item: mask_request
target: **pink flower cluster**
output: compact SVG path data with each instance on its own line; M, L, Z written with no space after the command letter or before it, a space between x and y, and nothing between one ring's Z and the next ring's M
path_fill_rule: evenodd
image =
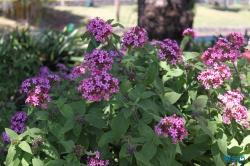
M91 54L86 53L86 62L86 66L88 66L91 71L96 70L105 71L110 70L112 69L113 59L112 59L107 51L103 51L99 49L95 49Z
M223 108L224 113L222 116L224 123L229 124L230 124L232 119L235 119L236 122L241 122L243 126L243 127L247 128L249 127L248 118L248 111L246 107L240 104L244 97L243 93L242 95L239 90L232 90L234 91L229 91L225 94L223 95L219 95L218 98L222 102L218 102L217 105L218 106L222 106Z
M92 32L92 33L95 37L96 41L103 42L104 42L108 41L108 37L112 35L112 26L108 23L98 17L95 17L97 18L91 20L89 24L88 24L86 28L88 28L86 29Z
M250 64L250 51L246 50L244 50L244 54L243 52L242 57L245 58Z
M83 66L77 66L74 68L73 69L71 72L72 78L76 78L81 76L84 75L87 69L86 65L85 67Z
M215 45L211 48L207 48L209 49L205 51L201 57L201 58L204 62L204 64L208 66L212 65L217 62L223 62L230 61L235 62L238 58L240 54L240 47L244 45L245 43L244 36L238 33L231 33L227 35L229 36L228 37L233 43L224 38L219 38L219 39Z
M60 82L60 77L57 75L45 73L48 75L44 75L44 73L39 73L37 77L31 78L26 79L22 84L22 85L19 91L21 94L25 94L25 92L28 96L25 102L26 104L30 104L34 106L40 106L43 108L47 108L46 103L46 102L50 102L49 89L50 91L51 86L57 82Z
M219 86L223 84L224 79L228 79L229 80L231 75L230 68L228 67L224 64L218 64L216 63L211 69L207 69L201 73L200 74L197 78L198 80L202 82L202 83L205 87L205 89L210 89L210 85L211 86L216 89Z
M172 140L173 145L174 144L178 143L179 140L183 140L187 135L188 133L184 126L185 122L183 118L177 117L176 113L175 115L174 113L173 117L166 117L161 120L158 125L155 126L155 132L159 135L163 134L164 137L166 137L170 136Z
M126 48L132 48L134 49L136 47L144 48L145 41L146 43L148 39L146 30L143 28L141 28L137 26L136 27L132 27L131 26L130 31L124 33L123 41L121 42L122 44L122 50L123 52L126 51Z
M107 160L105 161L100 159L100 152L98 151L93 152L95 153L95 156L87 156L87 165L92 166L105 166L109 165L109 160Z
M112 75L103 71L96 70L94 71L90 71L90 77L85 78L81 81L79 87L78 85L78 90L81 92L83 97L90 101L101 101L102 98L107 99L109 99L111 94L119 91L118 80L118 79L112 77Z
M172 63L172 65L176 65L177 62L182 62L183 59L182 58L181 54L182 52L177 43L175 40L167 39L163 40L165 41L154 41L149 44L154 45L156 45L157 50L158 49L157 53L161 60L167 60L167 63Z
M193 29L189 28L188 28L184 30L182 34L182 36L188 36L193 39L199 38L198 37L196 33Z

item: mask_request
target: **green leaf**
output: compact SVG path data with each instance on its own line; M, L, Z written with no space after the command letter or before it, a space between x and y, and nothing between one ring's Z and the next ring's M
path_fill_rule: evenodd
M100 138L98 143L99 147L101 147L110 142L113 138L112 132L110 131L106 133L101 136L101 138Z
M147 158L142 155L142 154L138 152L134 152L134 155L137 161L139 161L143 163L147 166L151 166L151 165Z
M125 118L123 113L122 112L118 114L113 120L111 126L113 136L116 142L119 142L120 138L121 140L122 134L123 136L126 132L129 126L130 120L131 119L127 119Z
M183 74L183 70L181 69L172 69L172 70L167 72L167 75L174 77L178 77L182 75Z
M153 62L151 63L150 64L146 77L145 82L146 84L150 84L154 82L154 81L158 75L159 65L157 63Z
M113 19L108 19L106 22L109 24L110 24L115 20Z
M62 128L61 124L57 123L49 125L50 130L53 135L58 139L60 139L58 140L64 139L63 136Z
M192 144L183 149L182 152L181 160L184 161L190 161L203 155L207 150L208 148L209 150L209 146L206 147L204 143L199 143L201 144Z
M68 119L68 118L73 119L74 117L74 113L72 107L68 104L64 104L60 109L60 111L65 118Z
M190 59L194 59L194 58L199 56L201 54L197 52L182 52L183 56L184 62L188 61Z
M238 89L240 87L241 81L241 80L239 76L235 76L234 78L233 76L233 82L231 84L231 88L234 89Z
M195 110L200 110L204 109L207 105L208 97L205 95L199 95L201 96L197 96L199 97L194 101L192 105L194 106Z
M81 38L83 42L87 37L88 39L91 32L90 31L86 31L82 36Z
M158 147L157 150L157 154L156 155L157 159L160 163L161 166L168 166L172 165L170 160L168 156L168 152L167 151L162 149Z
M47 164L46 162L45 166L60 166L65 165L65 160L59 159L55 159L57 160L50 160Z
M21 162L22 166L29 166L30 161L32 157L32 155L28 153L24 153L22 157Z
M82 129L82 125L78 124L75 124L74 128L73 129L73 133L76 134L74 135L78 137L81 133Z
M86 52L90 54L91 54L96 47L95 46L92 41L90 41L87 48Z
M123 144L119 153L119 158L121 159L130 155L131 154L129 154L126 152L128 147L130 146L128 145L130 144L126 143L124 144Z
M245 137L240 145L242 148L243 146L243 150L244 149L246 145L250 144L250 135L249 135Z
M115 39L120 40L121 37L118 35L114 33L111 34L113 35Z
M224 160L224 155L220 152L219 145L217 143L217 142L211 145L211 150L215 164L219 166L225 166L226 164L225 165L223 158Z
M33 166L44 166L44 162L38 158L33 158L32 161Z
M133 110L130 108L125 108L123 112L124 112L124 116L126 119L126 120L133 114Z
M75 143L71 140L67 141L60 141L61 145L62 144L66 151L66 153L70 153L75 146Z
M37 116L37 120L48 120L49 118L49 112L47 111L39 111L34 114Z
M16 150L16 149L14 145L11 145L8 150L8 153L6 157L6 165L10 165L10 163L11 163L15 160Z
M19 147L24 151L28 153L32 154L31 148L29 144L25 141L23 141L17 146Z
M201 117L197 117L197 115L195 118L199 123L202 130L206 133L213 139L214 139L214 136L212 132L210 131L212 130L209 130L204 122L203 118L202 120Z
M149 139L154 137L156 134L151 127L143 123L140 123L138 127L138 130L141 136L143 136Z
M11 140L18 137L18 134L14 131L8 128L5 128L5 131L7 135L10 139Z
M224 135L224 131L220 130L216 135L216 139L217 139L218 146L220 150L223 154L224 156L227 155L227 146L228 148L227 141L227 137L225 133Z
M95 127L100 129L105 127L106 126L104 120L102 118L95 116L97 115L92 114L88 114L85 116L85 120L89 123Z
M129 80L126 80L122 81L122 82L120 86L120 92L123 94L128 92L132 87L131 82Z
M143 156L144 156L149 160L150 160L154 157L155 153L156 155L157 147L154 143L152 139L151 139L142 146L142 150L141 152Z
M185 47L190 40L190 37L188 36L184 36L181 42L180 47L181 50L184 50Z
M151 100L147 99L143 99L145 100L140 100L136 105L145 110L145 111L150 110L154 111L152 112L150 112L156 115L159 115L159 108L155 102Z
M64 98L60 97L56 102L57 105L59 109L64 105L67 100L67 98Z
M247 61L244 57L243 59L238 59L237 63L237 67L240 68L242 68L246 65Z
M74 128L74 119L70 118L69 118L67 119L66 120L66 121L62 130L62 133L65 133Z
M158 77L157 77L154 83L154 85L158 92L160 92L162 94L166 93L165 92L165 90L162 80Z
M174 91L170 92L165 93L165 99L171 103L172 104L176 103L180 98L182 94L174 92Z
M60 157L58 152L56 148L48 143L49 142L47 142L43 144L41 150L47 155L54 159L59 159Z
M145 91L147 92L144 92L141 94L141 98L144 99L150 98L151 96L156 95L155 93L150 91Z
M116 27L119 26L120 28L124 28L124 26L123 25L119 23L116 23L112 25L112 27Z

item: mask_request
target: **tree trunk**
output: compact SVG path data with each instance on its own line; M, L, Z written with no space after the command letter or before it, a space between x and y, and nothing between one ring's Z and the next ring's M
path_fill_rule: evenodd
M192 27L194 14L193 13L190 8L190 3L191 5L192 0L138 0L138 25L146 29L148 33L149 39L151 40L153 39L162 40L166 38L174 39L178 41L182 40L182 33L186 28L191 27Z
M61 6L65 6L65 4L64 0L60 0L60 4Z
M120 0L113 0L115 1L114 5L115 3L115 9L116 21L119 22L119 18L120 8Z

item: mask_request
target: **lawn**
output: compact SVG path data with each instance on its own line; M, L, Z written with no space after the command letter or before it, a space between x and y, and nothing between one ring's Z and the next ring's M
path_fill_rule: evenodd
M193 27L196 28L217 28L221 27L225 28L229 28L250 27L250 20L249 22L250 14L250 5L230 5L228 10L224 12L223 7L219 7L215 8L213 6L209 5L196 4L195 10L195 15ZM45 9L44 11L42 23L38 26L43 27L49 27L57 29L61 29L65 26L70 23L74 23L78 27L84 27L89 20L97 16L98 16L104 19L110 19L115 18L115 11L114 6L98 6L94 7L76 6L67 6L63 7L59 6L54 7L49 9ZM135 26L137 23L137 5L131 5L127 6L123 5L125 6L121 6L120 19L120 23L127 27ZM13 28L17 25L21 25L19 22L1 17L0 18L0 29L9 29Z

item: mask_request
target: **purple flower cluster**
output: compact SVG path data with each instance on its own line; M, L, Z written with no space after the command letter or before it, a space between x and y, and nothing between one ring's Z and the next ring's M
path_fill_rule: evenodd
M87 165L92 166L105 166L109 165L109 160L107 160L105 161L100 159L100 152L98 151L93 152L95 153L95 156L87 156Z
M188 36L193 39L199 38L198 37L196 33L193 29L189 28L188 28L184 30L182 34L182 36Z
M64 79L71 79L70 73L69 75L67 72L67 70L65 65L61 63L59 63L55 66L59 69L59 72Z
M229 124L230 124L232 119L235 119L236 122L241 122L243 126L243 127L247 128L249 127L248 118L248 111L246 107L240 104L244 97L243 93L242 95L239 90L231 90L233 91L228 91L227 93L223 95L219 95L218 98L222 102L218 102L217 105L218 106L222 106L224 114L222 116L224 123Z
M122 50L123 52L126 51L127 48L132 48L134 49L136 47L144 48L144 45L145 43L148 39L146 30L143 28L141 28L137 26L136 27L132 27L131 26L130 31L125 32L124 35L122 42L121 40L122 46Z
M201 58L204 62L205 65L208 66L212 65L217 62L223 62L230 61L235 62L238 58L240 54L240 47L244 45L245 43L244 36L238 33L232 33L227 35L230 40L234 42L233 43L224 38L219 38L219 39L215 45L211 48L207 48L209 49L205 51L201 57Z
M11 124L10 129L14 131L18 134L20 134L24 132L26 128L25 122L27 121L27 115L24 111L20 111L18 112L13 116L12 116L11 120ZM3 142L7 142L10 143L10 140L7 135L6 132L3 132L2 135L2 140Z
M21 89L18 91L22 94L25 94L25 92L28 96L25 102L26 104L30 104L34 106L40 106L43 108L47 108L46 104L44 103L49 102L50 102L49 89L50 91L51 86L57 82L60 82L60 78L58 75L50 74L47 73L46 75L40 73L39 75L33 78L29 78L25 80L22 84Z
M172 65L176 65L177 62L182 62L183 59L182 58L181 54L182 52L177 43L175 40L167 39L163 40L165 41L154 41L149 44L154 45L156 45L157 50L158 49L157 53L161 60L167 60L168 65L171 61Z
M228 79L229 80L231 75L230 68L228 67L224 64L218 64L216 63L211 69L207 69L201 73L200 74L197 78L198 80L202 82L202 83L205 87L205 89L210 89L210 85L211 86L216 89L219 86L223 84L224 79Z
M119 91L118 80L118 79L112 77L112 75L103 71L96 70L90 72L90 77L85 78L81 81L79 87L78 85L78 90L81 92L83 97L90 101L101 101L102 98L107 99L109 99L111 94Z
M112 69L113 59L112 59L107 51L103 51L99 49L95 49L91 54L86 53L86 66L88 66L91 71L97 70L104 71L110 70Z
M77 67L73 68L72 73L71 71L72 78L77 78L85 74L85 73L87 69L86 65L85 67L83 66L75 66Z
M155 132L159 135L163 134L164 137L166 137L170 136L172 140L173 145L174 144L178 143L179 140L183 140L187 135L188 133L184 126L185 122L183 118L177 117L176 113L175 115L174 113L173 117L166 117L161 120L158 125L155 126Z
M86 28L88 28L86 29L92 32L92 33L95 37L96 41L103 42L108 41L108 37L112 35L112 26L103 20L98 17L95 17L97 18L91 20L89 24L88 24Z

